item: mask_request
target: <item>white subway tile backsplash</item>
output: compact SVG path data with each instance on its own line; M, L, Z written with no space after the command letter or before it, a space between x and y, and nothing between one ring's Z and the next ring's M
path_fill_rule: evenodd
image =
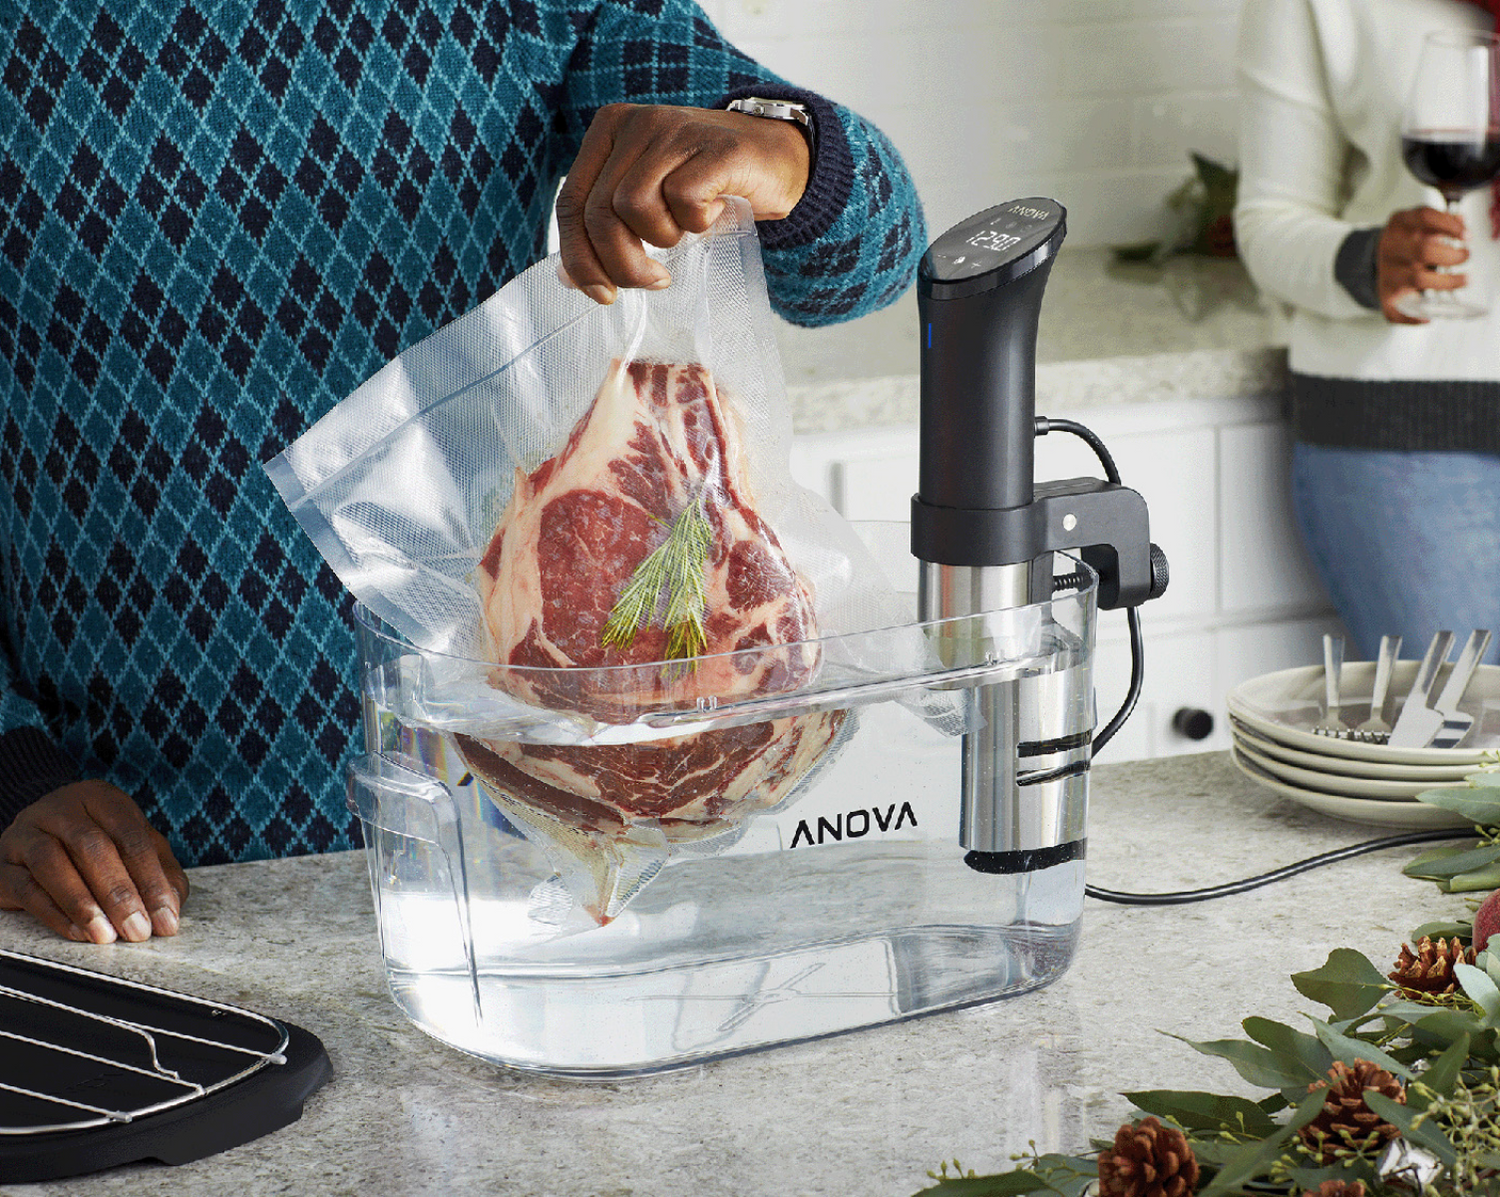
M1190 167L1189 151L1196 151L1226 165L1233 165L1238 159L1235 130L1236 106L1234 96L1223 93L1182 92L1138 99L1132 102L1132 158L1139 165L1180 165L1186 175Z
M702 7L721 30L738 44L752 37L777 32L813 37L856 30L996 29L1006 34L1019 33L1041 26L1098 23L1136 24L1185 17L1237 17L1241 0L930 0L926 4L911 0L699 0Z
M814 37L789 35L783 30L769 37L736 39L736 44L773 70L796 83L811 87L877 120L883 107L923 104L936 116L952 116L967 106L1004 95L1022 56L992 29L970 30L959 36L936 28L908 31L884 29L851 30Z
M981 109L961 124L934 120L929 110L909 106L880 118L871 117L901 150L913 170L927 176L942 174L1009 177L1046 173L1130 169L1131 113L1127 106L1091 99L1061 101L1052 105L1016 105Z
M1016 194L1043 195L1058 200L1068 211L1069 243L1075 247L1129 244L1161 237L1170 226L1164 202L1168 193L1182 183L1184 169L1166 170L1139 170L1039 175L1012 189Z
M1066 28L1057 55L1068 75L1068 88L1079 94L1130 94L1223 89L1232 78L1236 22L1232 19L1213 19L1091 24Z
M934 232L1000 199L1031 194L1052 195L1070 209L1070 244L1095 246L1159 236L1165 225L1164 197L1188 175L1190 149L1228 163L1235 162L1233 55L1239 0L911 0L705 0L704 9L731 41L783 76L859 110L891 136L913 172Z

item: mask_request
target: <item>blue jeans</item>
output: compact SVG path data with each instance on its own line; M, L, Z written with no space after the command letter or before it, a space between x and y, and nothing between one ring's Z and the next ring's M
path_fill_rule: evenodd
M1404 658L1420 657L1435 630L1450 629L1462 640L1474 628L1489 628L1497 635L1485 660L1495 662L1500 651L1500 455L1462 452L1398 452L1324 447L1298 442L1291 458L1293 501L1305 543L1360 654L1373 659L1382 635L1402 635Z

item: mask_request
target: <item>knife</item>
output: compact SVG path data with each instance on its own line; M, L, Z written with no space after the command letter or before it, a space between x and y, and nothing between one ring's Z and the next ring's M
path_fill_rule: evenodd
M1442 748L1456 747L1468 733L1473 723L1473 717L1459 710L1458 706L1473 676L1491 641L1491 632L1481 629L1472 632L1435 705L1444 722L1431 741L1431 746Z
M1426 747L1442 726L1444 717L1431 707L1431 703L1437 692L1437 682L1442 665L1446 660L1455 635L1446 629L1435 634L1419 666L1416 677L1387 742L1389 747L1406 748Z

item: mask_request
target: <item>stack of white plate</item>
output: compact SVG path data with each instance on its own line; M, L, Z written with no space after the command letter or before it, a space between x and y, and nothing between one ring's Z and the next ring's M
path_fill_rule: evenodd
M1500 743L1500 666L1479 666L1459 708L1475 718L1470 734L1456 748L1402 748L1318 734L1313 729L1325 723L1323 666L1306 666L1265 675L1240 684L1228 696L1234 762L1248 777L1283 796L1325 814L1365 824L1417 828L1466 825L1467 821L1457 814L1416 800L1416 795L1429 789L1464 785L1466 775L1496 763ZM1355 728L1369 716L1374 670L1373 662L1345 663L1340 676L1340 714L1344 725ZM1394 669L1385 719L1394 724L1419 665L1417 661L1400 661Z

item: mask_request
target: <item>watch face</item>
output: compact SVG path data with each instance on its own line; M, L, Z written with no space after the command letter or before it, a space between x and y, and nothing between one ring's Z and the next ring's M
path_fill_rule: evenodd
M811 121L805 106L790 102L751 97L731 102L727 107L731 110L739 111L769 118L794 121L806 125Z

